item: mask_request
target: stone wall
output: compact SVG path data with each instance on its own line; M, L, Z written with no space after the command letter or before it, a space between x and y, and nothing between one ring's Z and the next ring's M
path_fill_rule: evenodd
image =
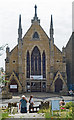
M12 99L12 93L6 91L2 91L2 95L1 98L4 99Z
M73 74L74 68L74 34L73 32L66 46L66 62L67 74L67 78L68 86L70 84L74 84L74 72Z

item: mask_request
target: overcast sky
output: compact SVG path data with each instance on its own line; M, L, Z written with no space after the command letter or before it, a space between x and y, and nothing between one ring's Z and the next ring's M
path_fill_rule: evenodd
M20 13L22 18L22 22L23 36L27 31L31 25L31 20L34 16L34 9L35 3L37 6L37 14L40 20L40 24L47 34L49 36L50 21L51 13L53 16L54 34L54 42L60 50L61 50L64 45L65 47L71 35L72 31L72 1L74 0L0 0L0 46L5 44L8 43L10 50L14 48L14 47L17 43L18 35L18 29L19 15ZM3 66L4 68L5 61L4 63L5 55L5 51L4 53L1 57L0 55L0 67Z

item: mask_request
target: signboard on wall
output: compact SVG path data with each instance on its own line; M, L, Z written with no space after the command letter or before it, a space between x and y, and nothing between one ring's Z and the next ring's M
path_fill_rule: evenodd
M17 89L17 85L10 85L10 89Z
M40 79L39 80L42 79L43 79L43 75L30 75L30 79L36 79L34 80L38 79L36 80Z
M52 100L52 104L51 102L52 106L52 111L59 110L60 110L59 101L60 100Z

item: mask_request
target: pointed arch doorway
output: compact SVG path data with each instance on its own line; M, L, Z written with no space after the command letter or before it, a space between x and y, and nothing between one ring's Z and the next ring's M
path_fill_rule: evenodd
M59 78L57 78L55 82L55 92L60 92L62 90L63 86L63 81Z
M15 79L12 79L10 84L9 85L9 91L14 93L17 92L18 92L18 85Z

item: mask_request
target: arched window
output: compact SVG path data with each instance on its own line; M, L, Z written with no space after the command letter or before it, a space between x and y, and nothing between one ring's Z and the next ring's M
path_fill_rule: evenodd
M28 79L29 77L30 79L30 58L29 51L27 51L27 71L26 69L27 73L28 74L26 74Z
M34 40L35 39L39 39L39 36L37 32L36 31L33 35Z
M43 72L43 78L46 78L46 59L44 50L42 56L42 60Z
M31 75L41 75L41 57L40 52L37 46L35 47L34 48L31 55Z

